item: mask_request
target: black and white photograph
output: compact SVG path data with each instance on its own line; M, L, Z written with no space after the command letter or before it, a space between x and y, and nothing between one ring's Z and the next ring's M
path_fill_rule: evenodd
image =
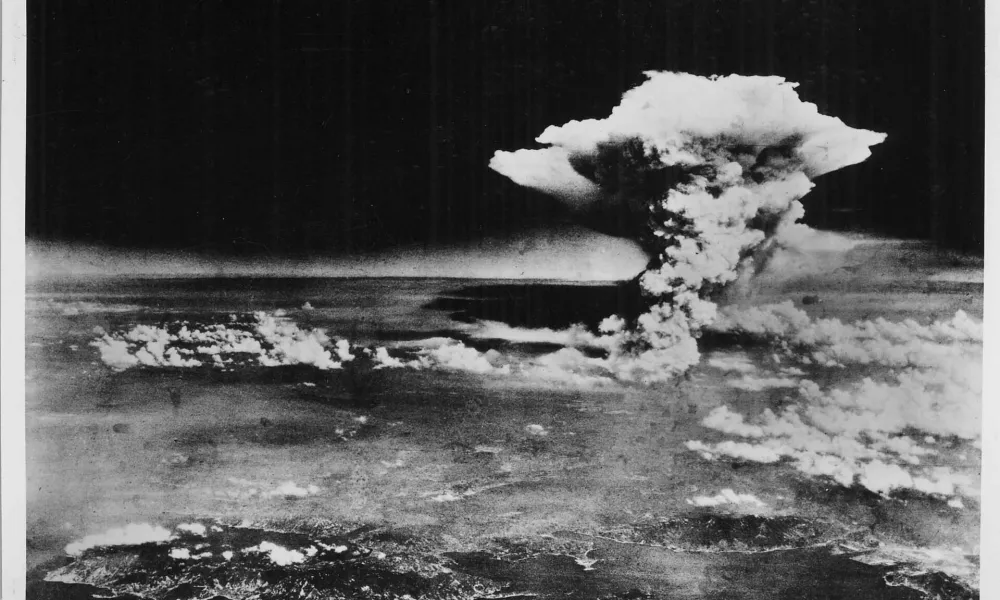
M23 503L23 539L6 525L4 551L24 548L17 598L91 600L461 599L466 600L826 599L977 600L988 572L985 479L984 336L986 229L987 32L985 0L27 0L20 34L5 27L5 103L9 65L23 69L23 280L4 281L4 299L23 297L23 310L3 317L25 327L4 350L5 379L24 386L1 401L23 439L22 479L4 477L4 499ZM23 373L10 371L12 351L23 354Z

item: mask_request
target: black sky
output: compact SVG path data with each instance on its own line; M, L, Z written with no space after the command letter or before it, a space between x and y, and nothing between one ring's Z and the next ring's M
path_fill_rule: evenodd
M867 162L823 177L807 199L807 222L816 226L931 239L948 246L983 252L984 14L982 0L612 1L301 1L241 2L32 0L29 4L27 234L32 238L231 253L285 253L359 251L405 244L466 240L566 219L554 201L516 186L486 167L494 150L528 147L547 125L607 115L625 90L641 82L644 69L673 70L703 74L775 74L800 83L799 95L850 125L890 134Z

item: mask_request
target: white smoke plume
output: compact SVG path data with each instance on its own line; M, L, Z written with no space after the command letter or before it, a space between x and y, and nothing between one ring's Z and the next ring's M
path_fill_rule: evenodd
M837 118L821 115L814 104L800 101L792 84L779 77L705 77L669 72L647 72L648 81L626 93L608 118L577 121L548 128L535 140L549 147L496 153L489 166L517 183L549 193L582 212L612 205L631 211L640 239L654 260L640 280L651 306L632 326L608 361L623 380L662 381L698 362L694 339L700 328L714 321L716 308L708 296L736 280L742 272L756 270L782 234L804 214L799 200L812 188L811 178L862 161L870 155L869 147L885 140L884 134L850 128Z

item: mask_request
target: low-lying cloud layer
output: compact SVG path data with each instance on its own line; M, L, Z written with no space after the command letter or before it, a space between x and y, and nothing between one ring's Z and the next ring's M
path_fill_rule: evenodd
M76 244L29 242L26 259L28 281L106 276L143 277L408 277L518 279L585 281L614 281L631 278L642 271L649 259L637 242L573 226L561 226L545 230L529 231L510 237L487 238L468 243L434 247L415 246L362 255L290 257L255 257L251 260L222 256L154 251L133 251Z
M766 504L751 494L736 493L731 489L727 488L722 490L714 496L697 496L685 500L688 504L699 507L712 507L728 505L743 506L758 508L764 508Z
M80 554L89 549L104 546L124 546L166 542L172 538L173 533L164 527L140 523L133 523L120 528L113 528L101 533L88 535L78 541L68 544L65 549L67 554L75 556Z
M745 308L727 307L711 328L717 334L735 335L740 341L769 345L780 359L823 371L877 367L871 376L828 389L809 379L801 379L789 399L793 403L778 412L768 409L752 417L725 406L716 407L701 423L706 427L741 439L714 443L692 440L686 446L710 460L720 457L766 463L788 460L801 473L829 478L845 486L859 485L882 495L899 490L912 490L935 496L951 497L950 506L963 506L957 496L978 497L978 477L960 465L940 464L944 448L954 443L978 445L981 438L982 352L982 325L960 310L950 319L924 324L911 320L892 322L882 319L846 324L836 319L813 319L789 303ZM729 383L739 388L751 376L745 375Z

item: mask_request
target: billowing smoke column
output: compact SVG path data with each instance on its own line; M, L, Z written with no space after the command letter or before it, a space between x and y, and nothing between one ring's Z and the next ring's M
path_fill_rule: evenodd
M536 140L546 148L496 152L489 166L517 183L550 194L582 213L612 209L623 217L653 259L640 282L650 308L632 324L613 317L601 325L612 349L608 364L621 379L651 382L666 379L698 362L695 335L716 316L711 296L743 275L761 267L769 252L805 213L799 200L811 189L814 177L862 161L871 155L869 147L886 139L884 134L850 128L837 118L821 115L814 104L801 102L792 84L779 77L705 77L669 72L647 72L648 81L626 93L607 119L576 121L547 128Z

